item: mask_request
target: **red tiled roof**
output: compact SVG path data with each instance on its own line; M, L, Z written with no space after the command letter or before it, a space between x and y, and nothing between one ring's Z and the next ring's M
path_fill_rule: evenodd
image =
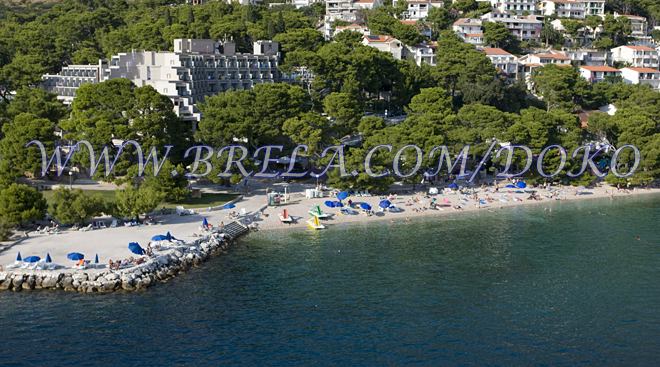
M634 50L643 51L654 51L656 50L650 47L645 46L627 45L626 45L622 47L626 47Z
M485 47L482 51L487 55L511 55L510 53L500 48L494 48Z
M468 33L464 35L467 37L483 37L483 33Z
M628 67L624 69L629 69L637 72L644 73L660 73L660 70L650 68L642 67Z
M534 55L540 58L550 58L560 60L569 60L571 59L567 56L563 54L555 53L541 53Z
M400 23L410 25L415 25L417 22L417 20L400 20Z
M369 35L364 37L367 41L371 43L384 42L389 42L393 40L394 40L394 38L390 36L386 35Z
M583 69L595 72L619 72L621 71L617 69L609 66L580 66L580 69Z
M460 18L454 22L453 25L460 25L469 24L480 25L481 23L482 22L478 19L464 18Z

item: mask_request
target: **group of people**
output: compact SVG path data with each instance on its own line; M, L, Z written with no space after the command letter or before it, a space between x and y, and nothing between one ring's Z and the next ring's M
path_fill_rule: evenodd
M145 258L141 257L138 258L130 257L131 258L114 261L110 258L109 261L108 266L110 270L118 270L122 268L137 265L143 264L146 260Z

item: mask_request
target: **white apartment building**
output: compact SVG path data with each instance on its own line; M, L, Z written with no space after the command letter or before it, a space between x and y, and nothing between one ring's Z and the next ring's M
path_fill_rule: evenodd
M360 33L363 35L369 35L370 31L367 26L358 24L357 23L353 23L345 26L336 26L333 33L333 37L340 33L344 31L351 31Z
M540 10L542 15L549 16L556 16L560 18L569 18L584 19L586 16L587 6L587 2L578 0L543 0L539 5Z
M326 11L325 18L326 22L330 22L338 20L349 22L355 22L357 19L357 14L358 7L354 6L354 0L326 0Z
M533 15L536 11L536 7L539 0L490 0L491 6L498 11L504 13L510 13L514 14L521 15L526 12Z
M570 59L565 53L552 51L545 53L530 54L522 56L519 60L521 64L529 65L542 66L550 64L561 65L566 65L571 66Z
M483 44L484 40L483 38L482 23L481 19L473 18L460 18L454 22L452 26L452 30L462 39L467 43L475 45L479 45Z
M83 84L92 84L99 83L104 80L104 76L107 66L102 59L95 65L70 65L63 67L59 73L55 74L47 74L42 76L42 86L47 90L57 95L57 98L66 104L70 104L75 97L76 90Z
M603 17L605 13L605 4L606 0L583 0L585 3L585 17L587 16L594 15Z
M612 61L611 57L611 53L607 51L584 49L579 49L575 50L569 50L564 52L570 59L572 63L581 65L592 66L601 66L610 65Z
M196 107L196 103L203 101L205 97L229 90L252 88L255 84L276 82L282 79L277 68L279 60L278 43L270 41L258 41L254 43L254 53L236 53L234 42L218 42L207 39L174 39L174 52L164 52L146 51L122 53L112 56L108 64L69 66L56 75L43 75L43 84L46 89L58 95L58 99L70 103L75 96L75 89L85 83L96 83L115 78L126 78L138 87L149 85L173 101L175 114L186 121L199 121L201 116Z
M606 65L604 66L580 66L579 69L580 75L591 83L600 82L604 80L609 77L616 77L621 76L621 71L615 68Z
M420 20L427 17L429 12L432 7L441 7L445 4L440 0L407 0L407 9L402 16L406 19Z
M658 52L656 49L646 46L624 45L611 49L613 60L617 62L623 62L635 67L645 67L658 69L659 65L659 57Z
M527 41L532 40L536 41L540 40L541 35L542 21L537 20L535 16L521 16L504 13L497 11L493 11L481 16L481 21L497 22L504 23L511 33L517 38L522 41Z
M645 84L650 85L653 89L660 90L660 71L656 69L640 67L628 67L621 69L621 73L625 83L632 84Z
M491 61L496 68L502 73L512 78L516 77L518 73L519 62L517 57L504 50L500 48L489 48L487 47L482 49L485 54Z
M433 66L437 66L435 51L436 53L437 44L436 42L426 43L414 46L405 46L405 58L414 60L415 63L420 66L426 64Z
M366 35L363 39L362 44L368 46L373 47L383 52L391 53L393 57L398 60L402 60L405 55L404 46L402 42L395 38L390 36L384 35Z
M644 17L632 15L626 15L614 13L614 17L616 18L620 17L624 17L630 20L631 30L631 36L635 38L642 39L649 39L648 32L648 24L646 18Z
M297 9L310 6L315 3L323 1L321 0L291 0L291 2Z

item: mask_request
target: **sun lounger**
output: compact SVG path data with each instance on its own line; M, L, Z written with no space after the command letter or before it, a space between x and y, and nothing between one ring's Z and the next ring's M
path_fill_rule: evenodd
M87 226L79 229L79 231L84 231L82 232L91 231L93 229L93 225L91 224L90 224Z
M186 209L182 206L177 206L175 210L178 215L182 216L195 214L194 210L190 209Z
M118 223L116 219L113 219L110 225L110 228L116 228L118 225Z

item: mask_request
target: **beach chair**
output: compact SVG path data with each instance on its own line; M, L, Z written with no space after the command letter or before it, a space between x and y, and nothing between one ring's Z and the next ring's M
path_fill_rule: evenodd
M110 225L110 228L116 228L118 225L117 219L113 219Z
M105 222L104 221L100 221L99 224L99 228L103 229L107 228L107 226Z
M88 226L80 228L79 231L88 232L86 231L91 231L93 229L93 225L91 224L88 225Z

